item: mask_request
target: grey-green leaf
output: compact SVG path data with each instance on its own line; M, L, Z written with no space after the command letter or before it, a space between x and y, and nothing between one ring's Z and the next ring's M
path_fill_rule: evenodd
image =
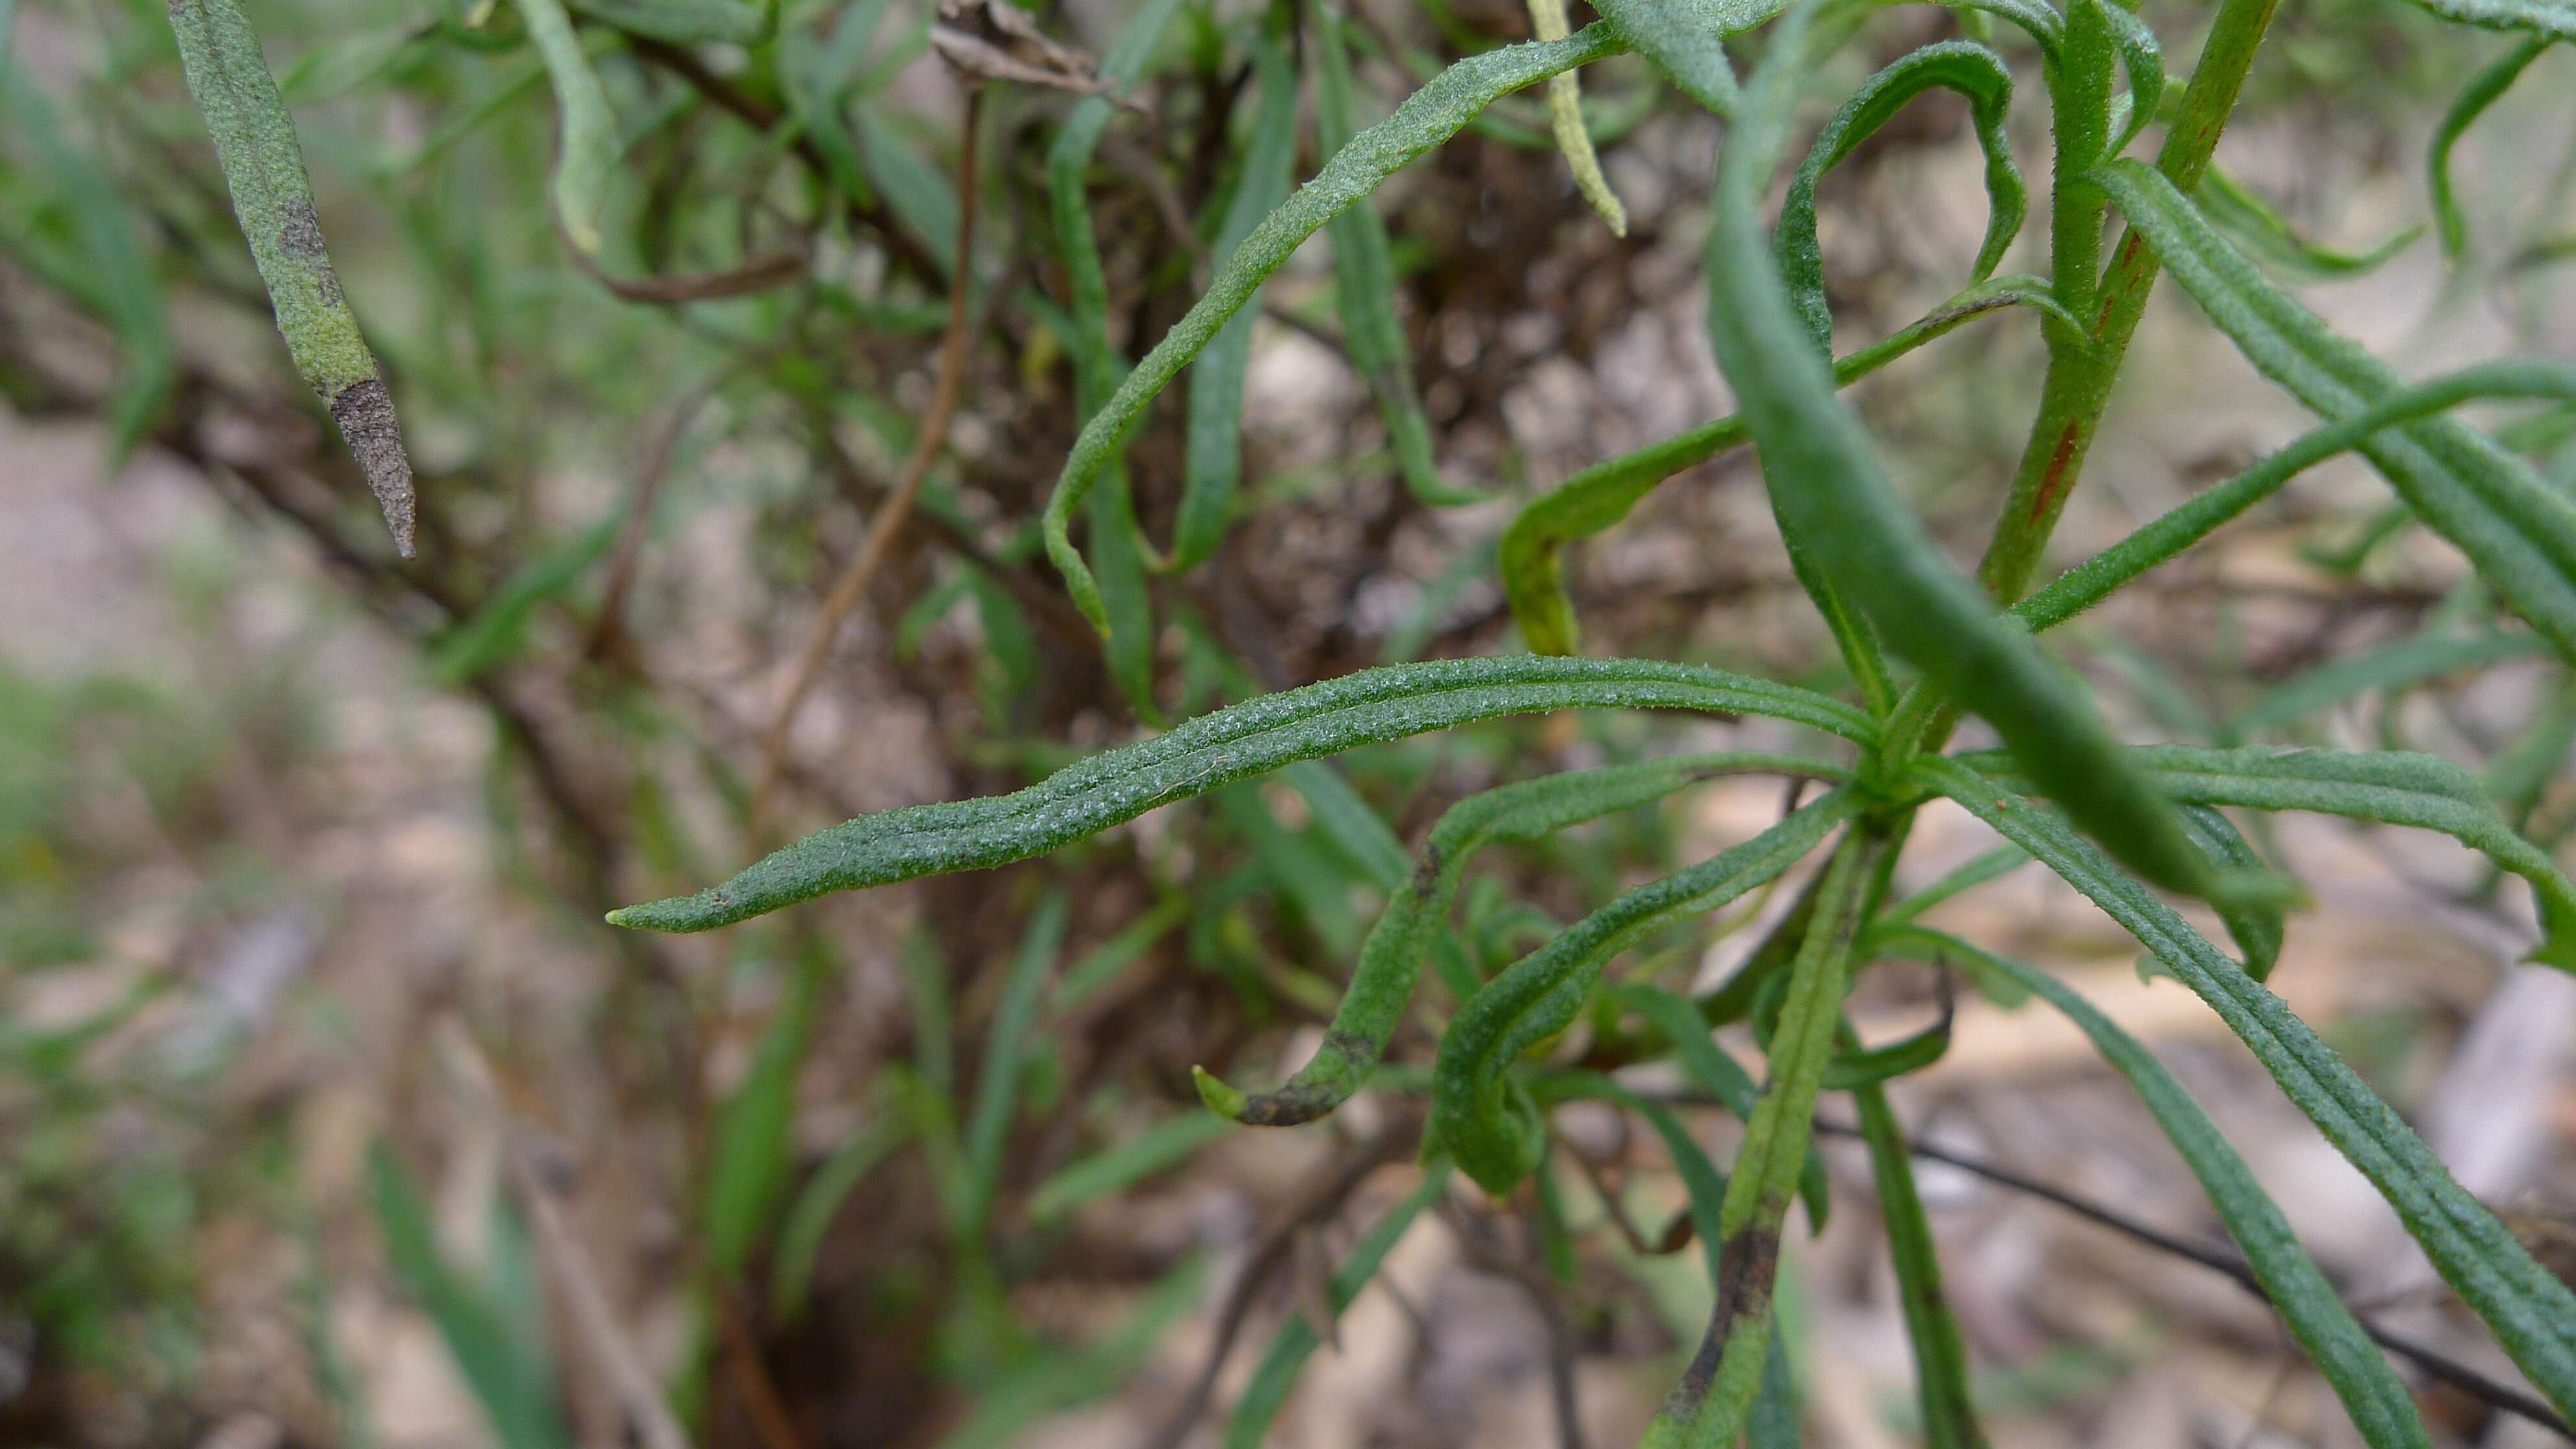
M1741 400L1785 539L1808 552L1835 589L1858 605L1888 644L1962 705L1985 717L2035 774L2045 775L2074 816L2142 874L2171 888L2202 895L2217 887L2217 875L2187 837L2172 808L2126 759L2087 701L2018 627L1999 616L1983 593L1951 565L1885 478L1858 419L1836 398L1830 369L1809 342L1760 232L1760 195L1787 128L1785 105L1748 105L1721 159L1708 243L1709 327L1719 362Z
M556 100L558 119L558 154L553 183L553 202L567 241L586 257L598 254L605 243L600 228L608 184L623 154L618 121L560 0L517 0L530 36L543 59Z
M1263 280L1330 219L1360 201L1396 169L1452 136L1493 99L1578 65L1618 53L1624 46L1606 25L1596 24L1561 42L1512 45L1462 60L1413 93L1389 118L1355 137L1283 205L1270 213L1216 273L1202 297L1123 380L1106 404L1086 422L1057 480L1043 519L1046 548L1079 608L1104 633L1111 627L1092 572L1069 537L1071 519L1157 394L1210 343L1226 322L1255 296Z
M1669 758L1525 780L1470 796L1445 811L1425 842L1417 865L1398 865L1389 901L1364 943L1345 996L1313 1058L1279 1088L1247 1095L1200 1069L1195 1075L1202 1099L1220 1116L1256 1125L1281 1126L1305 1123L1333 1110L1365 1081L1400 1022L1426 956L1440 935L1468 863L1487 845L1543 838L1582 822L1651 803L1707 779L1755 771L1841 780L1848 772L1822 762L1775 755L1722 753Z
M2523 72L2553 43L2553 36L2544 33L2526 38L2474 76L2437 126L2430 148L2427 173L2444 256L2456 263L2466 248L2466 220L2455 194L2450 169L2451 155L2462 134L2513 85Z
M1927 781L2035 856L2096 903L2217 1012L2297 1105L2390 1203L2442 1276L2493 1331L2502 1347L2563 1415L2576 1413L2576 1293L2537 1263L2488 1209L2454 1180L2436 1156L2310 1027L2142 885L2128 878L2049 810L2006 799L1989 782L1954 761L1927 760L1917 766Z
M2411 1395L2302 1246L2247 1165L2166 1069L2133 1037L2057 978L2011 958L1993 957L1995 967L2066 1015L2128 1081L2193 1172L2285 1323L2341 1399L2366 1442L2376 1449L2417 1449L2428 1442Z
M402 556L413 555L415 502L411 469L391 400L327 253L295 129L239 0L172 0L169 13L190 90L205 118L242 227L297 370L323 400L358 462Z
M2359 447L2418 517L2461 549L2514 608L2565 651L2576 650L2576 503L2548 486L2526 465L2481 434L2452 418L2427 418L2374 436ZM2171 274L2250 361L2319 415L2337 421L2385 400L2403 387L2393 372L2265 280L2160 173L2132 161L2115 161L2093 173Z
M833 891L885 884L929 874L990 867L1028 858L1171 803L1301 760L1482 719L1563 708L1612 707L1760 713L1785 718L1860 742L1875 738L1869 719L1851 706L1802 689L1701 667L1646 661L1547 659L1527 656L1443 661L1374 669L1261 698L1191 721L1155 739L1094 756L1015 794L893 810L857 818L777 852L720 886L692 896L627 907L610 915L611 924L666 931L710 930Z
M1175 572L1187 571L1213 554L1228 524L1242 465L1242 420L1245 380L1256 315L1248 308L1231 317L1190 369L1183 493L1176 520L1169 564ZM1211 252L1221 267L1286 194L1296 149L1297 92L1294 73L1281 46L1265 36L1252 42L1251 61L1259 98L1241 169Z
M2003 128L2013 93L2011 75L2001 57L1983 45L1950 40L1919 48L1871 76L1827 121L1790 186L1775 230L1774 250L1795 307L1820 349L1830 348L1831 332L1817 231L1816 190L1822 177L1926 90L1949 89L1968 100L1974 132L1987 160L1985 178L1990 210L1988 228L1972 268L1972 281L1982 282L1991 276L2023 223L2027 195Z

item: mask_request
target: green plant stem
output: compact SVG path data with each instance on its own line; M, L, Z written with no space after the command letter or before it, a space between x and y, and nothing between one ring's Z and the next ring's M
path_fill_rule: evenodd
M2137 231L2130 231L2098 288L2090 287L2091 254L2078 249L2072 259L2085 267L2086 308L2098 308L2090 338L2078 337L2053 320L2044 325L2052 350L2040 403L2015 480L1978 571L1978 579L1998 603L2010 607L2026 593L2099 427L2113 385L2161 267ZM2157 159L2158 169L2188 195L2202 178L2280 0L2224 0ZM1961 710L1918 683L1899 704L1885 733L1892 754L1938 748L1956 726ZM2053 229L2065 226L2067 176L2060 175ZM2053 240L2053 258L2062 269L2071 261L2062 240ZM2061 301L2067 296L2067 272L2055 278ZM2099 205L2092 210L2092 227L2099 229Z
M1979 578L2001 604L2015 603L2026 590L2091 447L2124 355L2141 319L2160 266L2134 231L2124 242L2097 292L2099 309L2088 340L2050 328L2052 353L2038 413L2011 493L1979 570ZM2224 0L2158 157L2157 167L2186 194L2199 184L2279 0ZM2061 265L2078 263L2089 273L2075 284L2089 289L2092 252L2061 237L2055 249ZM2057 225L2068 221L2067 178L2060 177ZM2090 209L2093 233L2098 237L2101 197L2094 190ZM2062 300L2074 279L2062 271L2056 279Z
M1790 986L1771 1045L1766 1089L1749 1123L1720 1212L1720 1283L1708 1334L1643 1441L1647 1449L1717 1449L1735 1444L1760 1383L1770 1341L1781 1231L1812 1135L1813 1110L1834 1045L1853 942L1892 840L1866 825L1847 836L1829 861L1812 922L1793 965Z

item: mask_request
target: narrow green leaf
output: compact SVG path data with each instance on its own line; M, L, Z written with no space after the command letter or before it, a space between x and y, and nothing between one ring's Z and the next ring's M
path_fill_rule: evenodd
M1829 1058L1822 1079L1826 1090L1857 1091L1928 1067L1945 1054L1951 1040L1952 1024L1946 998L1942 1019L1930 1027L1873 1049L1850 1044Z
M456 688L511 661L521 652L529 624L539 606L568 594L608 552L623 520L613 513L589 529L528 563L505 580L473 614L439 637L427 656L428 675L439 688Z
M771 1263L770 1310L783 1323L800 1315L811 1293L813 1275L825 1240L847 1197L874 1167L908 1139L908 1125L898 1117L879 1116L866 1123L819 1165L783 1215Z
M2020 228L2026 211L2026 192L2003 129L2012 97L2012 78L2002 58L1986 47L1962 40L1923 46L1877 72L1840 107L1818 135L1789 188L1774 234L1774 252L1795 309L1820 350L1830 350L1831 331L1817 231L1816 189L1823 175L1879 130L1916 97L1931 89L1949 89L1969 102L1973 130L1986 157L1985 179L1990 209L1988 228L1971 270L1974 283L1989 279Z
M296 133L239 0L173 0L168 10L190 90L205 118L245 237L274 307L279 328L300 374L324 401L369 483L402 557L413 556L415 504L411 468L388 393L327 254Z
M565 1427L541 1351L486 1290L449 1265L437 1244L427 1203L388 1145L380 1140L370 1145L366 1164L370 1197L393 1269L437 1325L462 1377L491 1422L494 1438L506 1449L566 1449L573 1442Z
M750 47L771 39L777 24L777 0L580 0L580 10L619 28L675 44L723 43Z
M1073 1011L1147 953L1161 938L1188 916L1192 904L1188 896L1177 894L1165 898L1068 968L1050 999L1049 1010L1058 1017Z
M1604 175L1581 106L1581 90L1578 76L1570 70L1549 79L1546 98L1553 136L1574 177L1579 192L1607 224L1614 235L1624 237L1627 232L1627 212ZM1535 39L1547 41L1563 40L1571 33L1564 0L1527 0Z
M2419 225L2401 230L2364 252L2348 252L2326 247L2300 236L2267 201L2214 165L2204 176L2192 195L2204 216L2232 242L2276 271L2304 280L2343 280L2369 275L2411 245L2424 229Z
M2286 1220L2244 1162L2184 1090L2144 1046L2057 978L2010 958L1996 957L1997 965L2027 991L2045 999L2083 1031L2103 1057L2125 1077L2193 1172L2285 1323L2341 1399L2365 1442L2377 1449L2417 1449L2428 1442L2409 1391L2340 1300L2330 1282L2302 1248Z
M2359 447L2424 522L2459 547L2518 612L2565 650L2576 650L2576 502L2552 489L2524 464L2481 434L2450 418L2427 418L2364 441ZM2218 235L2164 176L2135 162L2115 161L2094 173L2166 268L2256 367L2330 421L2348 418L2400 391L2402 384L2389 369L2270 284Z
M1284 780L1308 803L1317 829L1372 886L1391 893L1403 884L1414 869L1412 859L1393 830L1335 766L1315 761L1300 761L1283 769Z
M2329 750L2256 747L2223 750L2161 745L2134 751L2172 798L2190 804L2321 813L2445 833L2531 884L2545 933L2530 959L2576 971L2576 889L2543 851L2514 832L2495 811L2472 776L2458 766L2434 756L2400 752L2353 754Z
M1700 1090L1709 1094L1740 1120L1751 1120L1760 1090L1743 1068L1713 1042L1710 1026L1691 1002L1672 992L1644 983L1629 983L1617 989L1618 1000L1639 1014L1673 1049L1686 1077ZM1802 1169L1799 1189L1812 1231L1821 1231L1830 1215L1830 1191L1820 1156L1812 1148ZM1718 1267L1712 1254L1712 1275Z
M1786 100L1765 94L1738 123L1721 157L1708 245L1709 325L1718 360L1741 400L1785 539L1808 550L1833 588L1857 603L1889 645L1958 703L1981 714L2086 827L2152 881L2200 896L2222 886L2167 804L2131 766L2084 697L2022 631L1998 615L1983 592L1954 569L1884 477L1859 421L1836 399L1830 369L1810 346L1760 232L1760 194L1786 132Z
M1067 340L1076 370L1077 407L1088 439L1105 404L1126 392L1127 366L1108 339L1108 292L1088 202L1086 177L1091 157L1115 112L1114 104L1106 95L1092 95L1075 104L1047 153L1046 168L1050 213L1068 280L1072 335ZM1160 723L1151 680L1156 642L1146 576L1151 552L1135 513L1124 468L1122 438L1104 450L1096 468L1107 472L1109 481L1089 499L1090 536L1102 570L1085 607L1106 639L1110 673L1143 720ZM1102 62L1098 76L1105 85L1121 89L1138 75L1178 5L1178 0L1148 0ZM1060 533L1067 522L1055 515L1050 504L1049 526Z
M1862 742L1874 738L1868 719L1849 706L1812 692L1701 667L1638 661L1544 659L1526 656L1445 661L1379 668L1256 699L1189 722L1155 739L1094 756L1015 794L887 811L855 819L774 853L717 888L612 912L612 925L690 932L730 924L823 894L1026 859L1168 804L1304 759L1504 715L1577 707L1661 708L1775 715Z
M1191 367L1188 386L1184 482L1169 559L1174 572L1185 572L1213 555L1229 523L1242 466L1242 415L1245 378L1255 325L1255 310L1247 307L1229 319ZM1294 71L1283 48L1265 34L1251 42L1250 54L1258 100L1234 192L1221 220L1211 257L1222 267L1288 191L1296 151L1298 98Z
M2550 641L2534 634L2497 632L2457 635L2428 631L2320 666L2276 686L2256 698L2230 722L2228 733L2242 740L2300 722L2321 711L2365 693L2401 690L2473 669L2516 660L2548 657L2553 652Z
M2434 133L2427 164L2433 205L2445 258L2457 262L2466 248L2466 219L2456 198L2451 175L2451 155L2462 134L2511 87L2525 69L2554 43L2552 35L2540 34L2525 38L2474 77L2449 109Z
M1387 905L1363 945L1347 992L1313 1059L1279 1088L1249 1096L1202 1071L1195 1073L1202 1098L1219 1115L1255 1125L1295 1125L1330 1112L1366 1081L1403 1016L1426 956L1442 933L1460 881L1474 855L1490 844L1539 839L1576 824L1657 801L1703 780L1750 771L1839 778L1845 772L1821 762L1773 755L1723 753L1672 758L1551 776L1500 787L1465 798L1442 815L1423 846L1418 863L1400 871Z
M708 1145L704 1231L709 1266L723 1279L742 1275L786 1188L794 1157L795 1085L808 1045L828 960L809 950L786 997L764 1029L743 1082L718 1110Z
M786 1186L792 1169L797 1079L805 1059L827 963L811 950L797 967L789 993L763 1031L742 1084L718 1111L710 1136L704 1241L709 1266L724 1280L743 1274Z
M1966 1353L1957 1322L1947 1305L1931 1230L1915 1184L1908 1147L1882 1086L1872 1084L1852 1090L1861 1132L1867 1148L1899 1290L1901 1312L1915 1356L1918 1404L1922 1415L1927 1449L1979 1449L1988 1442L1976 1420L1969 1384Z
M1661 1138L1685 1187L1687 1207L1712 1287L1721 1282L1720 1215L1727 1181L1672 1111L1661 1104L1635 1095L1606 1075L1584 1071L1550 1072L1533 1080L1533 1093L1546 1104L1579 1099L1611 1101L1639 1114ZM1770 1353L1766 1357L1761 1386L1747 1417L1745 1449L1800 1449L1799 1409L1783 1343L1781 1324L1775 1319ZM1825 1216L1810 1202L1811 1224L1822 1225ZM1823 1184L1818 1176L1813 1189L1821 1193Z
M1158 1124L1130 1140L1069 1164L1042 1182L1030 1199L1029 1214L1034 1221L1046 1222L1061 1218L1088 1203L1125 1191L1142 1181L1188 1162L1204 1147L1230 1130L1225 1119L1193 1111Z
M1420 398L1411 361L1411 347L1396 307L1397 281L1386 227L1369 200L1365 197L1333 214L1328 224L1345 350L1376 399L1398 467L1409 490L1425 504L1446 505L1478 501L1483 494L1449 485L1438 474L1430 423ZM1333 157L1352 144L1354 95L1341 14L1329 0L1311 0L1315 40L1311 50L1317 151ZM1556 72L1556 78L1571 77L1571 67Z
M1226 1449L1260 1449L1301 1368L1319 1342L1315 1330L1301 1314L1287 1317L1238 1401L1223 1438ZM1420 1213L1446 1190L1450 1173L1446 1163L1429 1168L1422 1183L1370 1227L1333 1275L1329 1290L1330 1305L1336 1317L1355 1301Z
M882 197L897 220L929 254L944 276L954 286L959 262L955 249L961 203L952 173L931 163L917 146L908 142L863 105L850 112L858 160L869 186Z
M1951 871L1911 895L1880 910L1872 923L1874 932L1913 922L1936 906L2014 871L2031 859L2026 851L2009 844L1992 848Z
M622 158L623 148L618 121L560 0L516 0L530 36L543 59L555 97L558 116L558 155L552 188L556 214L571 245L584 255L596 256L605 244L600 227L609 182Z
M2338 422L2311 431L2244 472L2173 509L2022 601L2012 612L2035 633L2063 623L2184 550L2274 492L2303 470L2365 443L2379 433L2473 400L2536 397L2576 399L2576 367L2539 361L2484 364L2390 393Z
M1679 916L1716 909L1783 873L1857 811L1858 796L1847 786L1824 795L1765 832L1696 866L1626 891L1499 975L1461 1009L1442 1038L1435 1061L1431 1133L1471 1178L1495 1196L1507 1193L1534 1168L1543 1141L1528 1094L1510 1072L1521 1053L1573 1022L1608 961L1642 932Z
M2539 1266L2486 1207L2461 1187L2391 1107L2368 1088L2315 1031L2143 886L2125 876L2051 812L2026 802L2009 801L1978 774L1949 760L1918 761L1921 777L2035 856L2096 903L2214 1009L2339 1152L2374 1184L2461 1299L2486 1322L2510 1357L2563 1415L2576 1411L2576 1292Z
M1543 1108L1571 1100L1610 1101L1639 1114L1661 1138L1684 1186L1688 1212L1703 1251L1707 1274L1712 1287L1720 1280L1720 1213L1727 1180L1669 1107L1637 1095L1606 1074L1578 1069L1537 1074L1530 1083L1532 1096Z
M1017 1114L1020 1094L1020 1068L1046 979L1061 950L1068 917L1068 903L1061 889L1050 889L1032 913L1006 979L1003 994L990 1025L977 1077L976 1094L963 1139L966 1179L960 1238L973 1237L989 1219L998 1187L1009 1130Z
M1583 470L1523 506L1501 538L1498 569L1515 620L1529 649L1542 655L1579 653L1578 626L1561 567L1564 546L1601 533L1623 521L1638 503L1669 477L1745 442L1750 435L1742 415L1732 415ZM1996 279L1968 289L1895 334L1836 362L1836 384L1847 385L1965 323L2021 304L2050 310L2056 307L2043 279L2016 276Z
M2285 932L2286 906L2275 904L2220 910L2219 915L2243 955L2246 970L2257 982L2266 981L2277 963ZM2185 805L2181 812L2186 827L2218 867L2255 872L2269 870L2267 865L2225 815L2207 805Z
M1562 42L1508 46L1460 61L1406 99L1388 119L1370 128L1334 153L1322 171L1264 219L1216 272L1204 295L1124 379L1104 406L1089 418L1066 461L1046 509L1043 527L1047 550L1085 616L1106 633L1110 625L1095 578L1068 536L1071 519L1161 390L1210 343L1226 322L1255 296L1262 281L1328 220L1355 205L1398 168L1449 138L1491 100L1567 69L1617 53L1624 48L1606 25L1596 24Z

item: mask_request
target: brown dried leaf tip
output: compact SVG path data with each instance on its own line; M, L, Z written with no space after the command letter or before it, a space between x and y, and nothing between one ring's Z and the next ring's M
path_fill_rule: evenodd
M1131 110L1144 111L1142 104L1111 95L1111 87L1098 77L1096 60L1086 52L1062 44L1045 35L1027 13L1007 0L941 0L938 22L928 32L932 44L961 77L970 81L1011 81L1088 95L1106 96Z

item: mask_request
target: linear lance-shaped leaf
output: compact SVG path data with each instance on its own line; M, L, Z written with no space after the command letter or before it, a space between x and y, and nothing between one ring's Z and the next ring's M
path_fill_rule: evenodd
M1870 721L1855 708L1811 691L1703 667L1651 661L1571 660L1522 656L1441 661L1374 669L1255 699L1188 722L1154 739L1094 756L1014 794L879 812L844 823L784 848L709 891L613 911L611 924L665 931L698 931L723 926L828 893L1027 859L1171 803L1305 759L1484 719L1564 708L1641 708L1773 714L1863 743L1875 738Z
M1680 471L1742 444L1750 435L1741 414L1725 417L1579 472L1523 506L1504 533L1498 548L1499 572L1514 619L1529 649L1540 654L1571 654L1579 651L1578 627L1561 566L1565 545L1599 534L1621 522L1654 489ZM1990 280L1965 290L1897 332L1836 362L1836 384L1848 385L1966 323L2019 305L2061 313L2043 278L2012 276Z
M1070 519L1152 402L1307 237L1366 196L1402 165L1448 139L1494 99L1569 68L1618 53L1624 45L1606 25L1596 24L1561 42L1532 42L1499 48L1458 62L1409 96L1391 115L1334 153L1323 169L1262 222L1216 272L1203 296L1124 379L1105 405L1086 422L1062 469L1044 515L1045 546L1079 608L1105 634L1110 626L1093 573L1070 541Z
M2520 460L2458 420L2436 417L2410 423L2360 443L2360 448L2418 517L2462 550L2512 607L2567 652L2576 652L2576 503L2545 484ZM2132 161L2114 161L2092 173L2181 286L2256 367L2330 421L2346 418L2401 390L2403 384L2389 369L2264 279L2160 173Z
M325 403L360 466L402 556L413 556L415 504L412 472L391 400L327 253L295 129L239 0L172 0L169 11L188 85L205 119L240 222L297 370Z
M1194 1067L1200 1097L1219 1115L1254 1125L1297 1125L1329 1113L1364 1083L1400 1021L1426 956L1444 925L1469 861L1488 844L1540 839L1576 824L1651 803L1702 781L1742 773L1774 772L1802 778L1845 779L1849 772L1823 762L1788 756L1733 752L1674 757L1521 781L1469 796L1446 811L1430 832L1414 868L1403 875L1363 945L1346 994L1314 1057L1279 1088L1248 1095Z
M596 256L605 244L600 225L608 185L623 155L620 128L604 89L560 0L517 0L523 19L544 63L555 96L558 118L558 154L552 186L553 203L567 241L583 256Z
M1229 320L1191 368L1188 389L1183 493L1177 512L1169 567L1183 573L1214 554L1227 526L1241 472L1244 390L1255 317L1246 309ZM1224 213L1211 254L1221 267L1287 192L1296 150L1298 97L1294 71L1281 44L1264 35L1251 43L1251 60L1258 100L1237 185Z
M2461 135L2512 86L2522 73L2553 43L2553 36L2542 34L2528 37L2477 74L2451 106L2436 129L2429 151L2428 174L2433 206L2445 258L2456 263L2466 248L2466 219L2455 195L2450 168L2451 155Z
M1709 326L1718 361L1741 400L1785 539L1807 552L1835 590L1858 605L1888 644L1960 704L1982 715L2082 824L2143 875L2170 888L2204 896L2219 887L2219 875L2187 837L2172 808L2127 760L2089 704L2021 629L1999 616L1986 596L1952 566L1886 480L1858 419L1835 396L1830 370L1808 341L1760 230L1760 193L1787 129L1786 101L1766 100L1747 106L1721 156L1708 244Z
M1595 911L1495 978L1460 1010L1440 1042L1433 1075L1432 1133L1477 1184L1496 1195L1506 1194L1533 1170L1544 1142L1529 1095L1509 1073L1521 1053L1572 1022L1607 962L1641 932L1680 915L1716 909L1780 875L1856 812L1859 800L1848 787L1826 794L1761 834L1695 866L1631 890Z
M2532 1259L2495 1215L2460 1185L2410 1127L2299 1016L2207 941L2167 904L2116 867L2053 812L2031 802L2010 800L1978 773L1952 760L1926 759L1915 764L1921 778L2032 854L2103 909L2215 1011L2338 1151L2372 1182L2459 1297L2486 1322L2505 1351L2562 1414L2576 1413L2576 1292Z
M2531 884L2545 933L2530 959L2576 971L2576 889L2545 853L2508 827L2467 771L2436 756L2406 752L2351 753L2324 749L2263 747L2222 749L2170 745L2137 748L2134 755L2174 799L2192 804L2320 813L2445 833ZM1959 756L1977 767L2003 763L1993 757Z
M2274 492L2303 471L2366 442L2384 430L2475 400L2536 397L2576 399L2576 367L2555 363L2518 361L2483 364L2381 396L2371 405L2305 434L2235 477L2195 496L2063 575L2013 608L2014 614L2035 633L2060 625L2186 549Z
M1990 278L2021 226L2026 210L2026 192L2003 129L2013 93L2010 73L2001 57L1984 45L1951 40L1921 47L1879 71L1846 101L1820 131L1788 190L1774 234L1774 251L1797 312L1821 349L1830 346L1831 330L1817 230L1816 187L1824 176L1918 96L1933 88L1953 90L1969 102L1973 128L1986 159L1985 179L1990 209L1988 228L1972 268L1972 282Z
M1990 957L1993 966L2067 1016L2127 1080L2192 1171L2283 1320L2342 1401L2365 1442L2375 1449L2419 1449L2428 1442L2411 1394L2340 1299L2243 1160L2181 1086L2146 1048L2062 981L2021 961Z
M1389 236L1372 203L1365 198L1335 214L1327 225L1333 248L1336 291L1347 355L1375 397L1399 471L1408 489L1425 504L1448 505L1478 501L1482 494L1449 485L1439 476L1429 418L1421 400L1410 356L1410 343L1397 311L1397 280ZM1355 86L1342 33L1346 23L1337 4L1313 0L1316 42L1311 52L1317 150L1332 156L1352 143ZM1569 78L1570 67L1551 79Z

